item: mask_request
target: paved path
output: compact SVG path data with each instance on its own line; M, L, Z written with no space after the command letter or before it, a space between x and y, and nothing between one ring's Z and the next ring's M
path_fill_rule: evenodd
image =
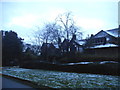
M31 88L32 90L36 90L35 89L28 85L26 85L20 81L9 78L3 77L0 77L1 78L2 78L2 88L29 88L30 89Z

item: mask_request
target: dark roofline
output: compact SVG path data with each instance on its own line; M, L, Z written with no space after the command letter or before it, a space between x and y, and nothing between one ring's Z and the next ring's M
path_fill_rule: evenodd
M99 33L104 32L108 34L108 33L102 30L100 31L91 37L92 38L99 34Z
M114 28L116 29L104 30L107 31L118 30L120 28Z
M119 29L117 28L114 29L108 30L104 31L104 30L99 31L97 34L93 35L94 36L90 38L92 38L99 34L99 33L104 32L109 35L113 37L115 37L106 32L107 31L117 30Z

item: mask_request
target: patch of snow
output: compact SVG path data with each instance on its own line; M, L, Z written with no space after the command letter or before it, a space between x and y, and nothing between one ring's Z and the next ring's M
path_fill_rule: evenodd
M66 65L75 65L75 63L66 63L68 64L63 64Z
M119 62L111 61L103 61L101 62L100 63L100 64L111 63L117 63Z
M108 44L110 43L103 45L97 45L93 47L89 47L92 48L98 48L111 47L118 47L118 45L114 44Z
M65 65L73 65L84 64L89 64L94 62L79 62L77 63L72 63L62 64Z
M77 63L80 64L89 64L93 62L79 62L81 63Z
M55 46L54 44L55 48L59 48L59 47L56 43Z
M86 76L88 77L104 77L101 75L90 74L88 75Z
M87 42L84 40L78 40L74 41L76 42L80 45L83 45Z

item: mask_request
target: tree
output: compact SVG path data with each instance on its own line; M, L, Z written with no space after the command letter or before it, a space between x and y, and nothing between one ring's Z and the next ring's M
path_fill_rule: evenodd
M38 56L40 53L40 46L36 45L26 44L28 43L25 44L24 42L23 51L24 53L28 53L32 55L32 54L36 56Z
M59 23L62 28L62 29L64 32L65 35L67 35L63 37L69 39L71 39L69 38L76 34L78 36L81 38L82 36L82 32L80 32L80 30L78 26L76 26L72 16L72 13L71 12L67 12L63 14L60 14L56 19L57 23Z
M79 27L75 25L75 23L72 16L71 12L67 12L63 14L61 14L54 20L56 21L52 23L48 23L43 26L43 28L37 27L38 29L34 34L35 41L34 39L34 41L38 43L40 45L43 43L55 43L59 44L61 41L61 39L65 39L65 38L69 39L72 38L73 35L75 35L78 37L76 38L82 39L82 32L81 32Z
M40 43L44 43L42 42L49 43L47 42L52 43L58 43L58 42L60 38L60 37L64 36L62 34L61 27L55 23L47 23L47 25L46 23L42 29L41 30L38 26L38 31L36 32L35 33L34 37L38 40L35 40L39 42Z
M9 31L2 31L2 44L3 58L3 65L6 65L15 64L15 61L17 63L18 61L19 63L21 58L22 52L23 45L22 40L24 40L18 37L16 32L12 31L7 32Z
M49 38L50 42L54 43L58 43L61 37L62 39L63 35L63 32L61 30L61 26L59 24L58 26L56 22L54 23L50 23L45 26L49 27L46 29L49 33Z

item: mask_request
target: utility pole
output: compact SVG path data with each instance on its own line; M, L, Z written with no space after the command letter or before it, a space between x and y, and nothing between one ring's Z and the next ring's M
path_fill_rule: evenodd
M119 54L120 52L120 26L119 24L118 31L118 62L120 62L120 58Z

